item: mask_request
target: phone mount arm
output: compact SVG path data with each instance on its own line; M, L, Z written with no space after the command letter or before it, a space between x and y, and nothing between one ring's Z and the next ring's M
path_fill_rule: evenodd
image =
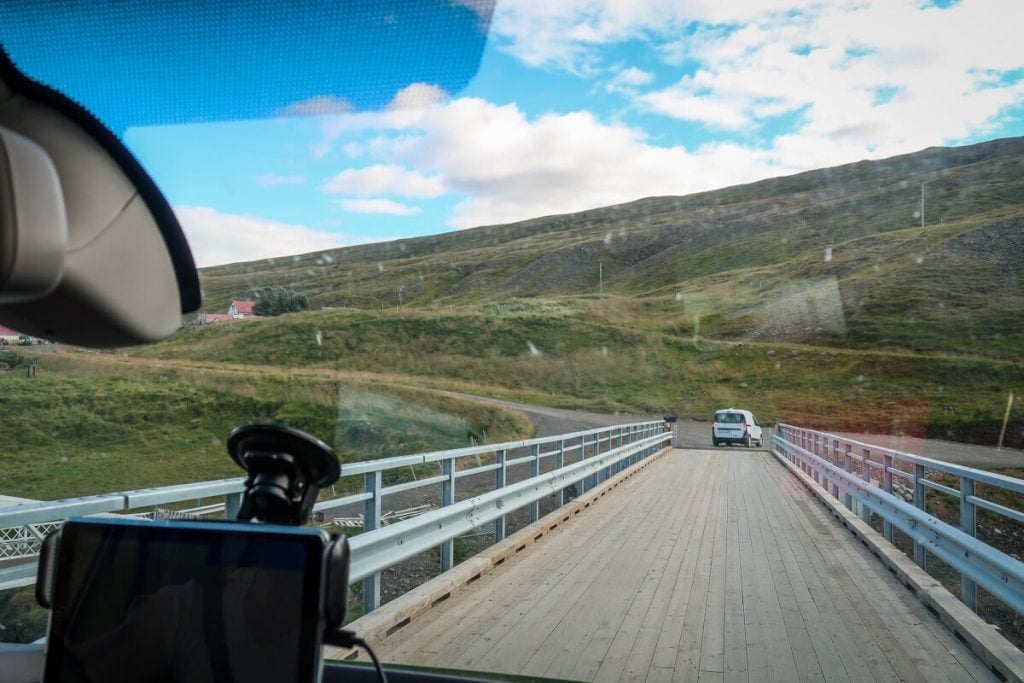
M228 437L227 447L232 459L246 471L245 490L237 517L238 521L257 521L267 523L300 526L308 521L319 490L334 483L340 475L340 465L337 457L328 445L304 432L281 425L255 424L235 428Z

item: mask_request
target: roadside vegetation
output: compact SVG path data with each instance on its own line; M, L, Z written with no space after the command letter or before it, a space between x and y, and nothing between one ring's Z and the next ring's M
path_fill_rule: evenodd
M533 430L523 416L496 407L442 396L418 389L357 380L340 382L333 379L240 369L151 367L125 360L124 356L68 352L39 357L36 376L12 372L0 373L0 444L4 444L0 467L1 493L39 499L59 498L241 475L226 453L226 437L233 427L252 422L281 422L306 431L332 445L343 462L470 445L471 439L499 441L530 436Z

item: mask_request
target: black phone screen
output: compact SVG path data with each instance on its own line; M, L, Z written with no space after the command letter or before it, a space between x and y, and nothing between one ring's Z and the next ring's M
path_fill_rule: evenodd
M326 534L316 530L219 523L81 519L68 521L61 532L54 586L44 681L50 682L121 681L157 682L256 681L315 681L319 673L322 624L320 604Z

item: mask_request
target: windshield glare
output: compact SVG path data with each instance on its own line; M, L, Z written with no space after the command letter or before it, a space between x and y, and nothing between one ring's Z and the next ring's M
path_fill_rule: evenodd
M1024 5L1017 0L941 2L597 3L459 2L381 3L318 17L316 8L262 3L258 32L216 12L218 49L199 49L193 62L167 43L139 62L125 58L158 37L141 15L7 6L1 38L19 67L65 87L116 131L169 198L199 266L204 302L168 340L142 347L100 350L55 344L0 326L0 507L243 476L226 452L228 432L249 423L286 424L323 440L345 464L563 435L671 417L676 445L737 468L704 498L778 463L768 451L783 424L1022 478L1024 470L1024 56L1019 47ZM508 485L575 460L564 451L579 442L552 440L547 445L405 461L380 473L345 476L319 493L321 502L390 486L375 523L379 529L492 491L508 460ZM585 493L575 485L521 508L383 571L377 589L383 606ZM607 670L566 668L537 649L496 655L461 631L426 656L422 647L381 647L388 662L612 680ZM596 643L652 637L610 590L591 599L620 608L607 634L596 611L580 613L594 636L564 634L563 658L590 662ZM46 614L22 586L0 592L0 641L30 643L46 635ZM1019 562L1024 533L1022 498L1013 493L996 501L1017 519L979 510L977 537ZM224 517L222 494L116 511L159 519ZM353 536L368 532L365 502L358 499L318 511L310 525ZM959 478L938 474L924 509L959 529ZM1024 646L1022 617L983 591L977 611L1017 647ZM19 527L0 530L0 571L35 557ZM372 582L353 582L349 620L372 608ZM106 50L87 45L81 26L113 22ZM166 16L162 28L181 27L186 45L206 44L187 16ZM958 596L961 576L936 560L928 568ZM916 500L903 471L884 475L904 502ZM771 555L757 575L776 576L784 560ZM595 454L612 448L618 433L601 436ZM729 526L735 499L718 498ZM669 562L653 549L636 562ZM651 515L684 515L667 504ZM552 451L534 470L530 457Z

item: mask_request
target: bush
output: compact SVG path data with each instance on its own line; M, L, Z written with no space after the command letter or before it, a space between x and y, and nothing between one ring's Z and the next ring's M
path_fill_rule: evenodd
M309 310L309 302L307 297L291 289L282 287L272 287L256 291L258 300L254 308L256 315L265 316L275 316L287 313Z

